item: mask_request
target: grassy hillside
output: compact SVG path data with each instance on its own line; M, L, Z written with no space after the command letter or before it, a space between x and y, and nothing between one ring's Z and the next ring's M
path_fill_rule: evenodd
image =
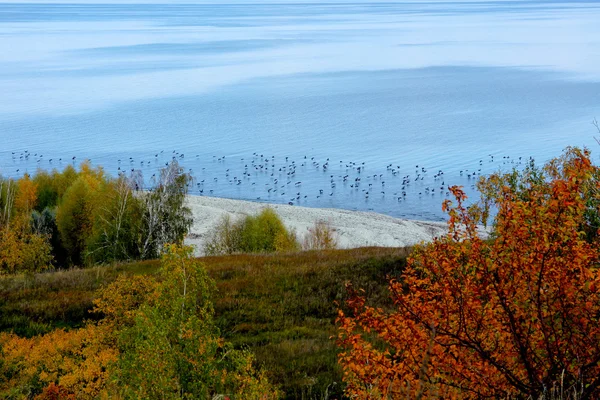
M270 380L282 386L288 398L308 398L339 397L341 390L341 375L336 363L336 346L331 338L335 333L336 302L342 303L345 297L345 283L349 281L366 291L367 297L384 306L388 303L387 277L399 276L405 265L409 249L375 248L347 250L315 251L281 255L243 255L203 258L209 274L216 282L218 291L215 299L216 321L223 336L237 347L251 349L260 367L268 371ZM148 261L111 266L63 271L26 276L5 277L0 279L0 331L12 331L25 337L48 332L58 327L72 328L81 326L84 320L100 317L89 313L96 290L122 274L154 274L158 268L158 262Z

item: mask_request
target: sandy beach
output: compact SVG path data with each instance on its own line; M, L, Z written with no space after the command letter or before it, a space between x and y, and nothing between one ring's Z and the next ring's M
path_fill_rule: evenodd
M429 241L447 231L447 223L399 219L376 213L353 211L338 209L311 208L277 204L271 204L211 197L189 195L187 199L187 204L194 216L194 223L190 233L186 239L186 243L195 246L197 255L202 255L203 245L211 231L219 222L224 215L229 215L234 221L248 215L255 215L267 206L274 209L288 228L295 230L300 241L316 221L325 221L336 231L339 248L352 248L368 246L396 247L413 245L425 241Z

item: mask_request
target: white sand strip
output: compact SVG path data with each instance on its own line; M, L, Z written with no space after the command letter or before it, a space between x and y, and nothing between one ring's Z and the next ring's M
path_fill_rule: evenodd
M335 229L338 237L338 244L340 248L351 248L367 246L395 247L408 246L432 239L447 232L447 224L442 222L432 222L401 219L370 212L351 211L339 209L312 208L277 204L268 204L239 200L189 195L186 203L193 213L194 223L190 233L186 239L186 243L196 246L196 253L201 256L204 243L213 228L220 222L222 217L227 214L235 221L249 215L256 215L264 208L269 207L275 210L287 227L296 231L298 237L301 241L308 230L319 220L327 222Z

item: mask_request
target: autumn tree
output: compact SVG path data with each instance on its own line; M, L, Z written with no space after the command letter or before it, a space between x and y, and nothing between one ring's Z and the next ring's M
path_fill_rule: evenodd
M35 206L37 199L37 186L35 182L31 180L30 176L26 173L22 178L17 181L17 192L15 200L15 204L16 212L22 214L29 215Z
M5 230L10 223L13 212L16 193L17 185L12 179L0 179L0 204L1 208L0 213L0 224Z
M56 213L56 223L62 244L67 251L70 264L81 265L91 261L88 249L93 233L94 222L100 212L103 199L102 194L106 191L109 181L101 167L92 168L90 162L83 162L77 177L66 189L63 196L59 196L59 202Z
M38 188L38 198L35 209L41 212L46 208L52 208L56 207L68 189L81 174L73 166L68 165L61 171L54 170L50 172L38 169L34 175L33 180L36 184ZM83 167L89 171L91 165L87 162L83 162Z
M93 221L93 190L85 179L79 177L67 190L57 211L56 220L62 243L68 252L71 264L80 265L84 262L87 239L91 236Z
M30 223L31 213L35 205L37 197L37 186L26 173L21 179L14 181L12 179L0 181L0 202L3 206L3 212L0 221L0 273L15 273L24 272L31 273L39 271L48 267L52 259L49 238L45 233L35 231Z
M588 151L568 149L562 157L552 161L535 173L492 175L481 184L495 190L484 194L484 199L496 209L491 237L487 240L479 236L477 226L483 205L474 213L463 206L465 195L459 187L450 188L457 203L444 202L443 208L449 213L448 234L416 248L401 279L391 281L389 287L394 303L393 310L369 307L360 292L352 290L346 311L340 310L338 342L342 348L339 358L344 374L348 395L361 398L396 398L400 396L418 397L431 395L448 398L540 398L558 388L577 393L577 398L586 399L600 397L600 290L598 234L589 235L589 217L594 208L598 169L591 164Z
M4 230L0 234L0 255L4 261L5 271L17 271L24 256L19 250L31 242L30 250L45 240L50 247L54 266L84 265L94 263L99 264L125 260L158 258L166 243L182 243L192 223L191 213L184 203L191 177L174 161L161 170L157 177L153 177L152 184L148 192L142 191L144 184L140 171L135 171L128 177L122 175L115 179L106 175L101 167L93 167L89 161L84 161L78 171L70 165L61 172L55 170L50 173L39 170L33 178L26 175L20 179L0 179L0 227Z

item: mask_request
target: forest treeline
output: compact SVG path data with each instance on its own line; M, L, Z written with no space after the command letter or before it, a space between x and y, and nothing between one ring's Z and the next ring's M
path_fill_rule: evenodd
M40 271L51 266L59 267L79 266L125 260L158 258L166 243L181 243L192 222L191 212L183 204L191 178L176 162L172 162L152 177L151 190L141 191L144 186L143 177L138 172L113 178L107 175L101 167L93 168L89 162L82 163L78 170L69 165L62 171L39 171L33 176L26 174L19 179L0 179L0 272L7 273Z

